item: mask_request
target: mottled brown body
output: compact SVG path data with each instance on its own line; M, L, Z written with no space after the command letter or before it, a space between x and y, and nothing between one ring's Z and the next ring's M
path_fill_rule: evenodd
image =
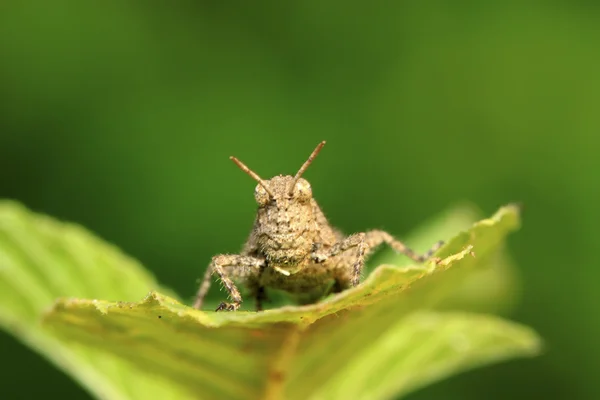
M300 177L326 142L321 142L294 177L280 175L265 181L234 157L231 158L238 166L256 180L255 198L259 206L253 228L247 242L239 255L220 255L213 257L198 292L194 306L199 310L210 286L212 273L217 274L230 295L232 303L221 303L217 310L237 310L243 300L232 279L244 282L256 300L257 311L262 309L262 303L266 298L265 288L281 289L294 295L303 303L315 301L329 291L338 292L359 284L361 271L367 254L380 244L387 243L397 251L401 252L421 263L442 245L440 241L424 256L418 256L403 244L384 231L375 230L346 237L331 227L317 203L313 198L310 184Z

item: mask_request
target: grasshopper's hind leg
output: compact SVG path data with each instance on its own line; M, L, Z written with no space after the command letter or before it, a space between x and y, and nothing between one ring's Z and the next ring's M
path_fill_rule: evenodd
M443 241L439 241L432 246L428 251L421 255L417 254L403 243L395 238L387 232L380 230L373 230L365 233L365 240L370 251L372 251L380 245L384 243L388 244L394 250L407 256L418 263L422 263L431 257L444 243Z
M401 253L409 257L416 262L421 263L430 258L443 244L442 240L433 245L431 249L422 255L418 255L414 251L385 231L377 230L373 230L365 233L358 233L350 236L336 243L327 251L323 252L315 251L312 255L314 262L323 263L332 257L339 256L344 257L340 263L346 272L336 278L336 283L340 288L353 287L358 285L360 281L360 277L365 260L379 245L386 243L396 251ZM353 253L346 253L347 250L356 249Z
M359 282L361 272L364 265L365 258L365 254L368 250L365 233L356 233L336 243L324 252L315 251L311 256L314 262L319 263L324 263L330 258L338 256L347 251L352 249L356 249L356 253L352 255L345 255L345 260L340 263L345 266L352 265L351 269L352 273L351 286L357 286ZM336 284L340 287L346 286L348 282L343 282L339 279L336 279ZM352 260L348 258L352 256Z

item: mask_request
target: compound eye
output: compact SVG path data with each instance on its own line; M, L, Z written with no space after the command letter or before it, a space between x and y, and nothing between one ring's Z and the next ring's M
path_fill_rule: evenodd
M256 200L259 205L264 205L268 203L270 199L270 196L265 189L261 184L258 184L255 189L254 195Z
M295 192L296 196L300 199L305 200L312 198L312 190L310 185L307 181L303 179L299 179L297 183L296 182Z

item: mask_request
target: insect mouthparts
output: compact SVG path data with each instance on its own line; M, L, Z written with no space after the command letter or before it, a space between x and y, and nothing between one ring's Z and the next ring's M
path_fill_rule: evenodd
M278 272L284 275L285 276L290 276L290 272L286 270L276 266L273 266L273 269Z

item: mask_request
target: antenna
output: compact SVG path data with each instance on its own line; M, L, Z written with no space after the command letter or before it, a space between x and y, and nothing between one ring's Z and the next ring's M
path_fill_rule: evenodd
M230 158L240 169L246 173L260 184L270 196L271 198L275 198L273 194L266 184L266 182L257 174L249 168L243 163L235 157L234 156L230 156Z
M298 180L310 165L319 153L323 147L326 143L326 141L321 141L323 142L319 143L308 158L300 168L294 177L289 193L290 195L292 194L296 184Z

